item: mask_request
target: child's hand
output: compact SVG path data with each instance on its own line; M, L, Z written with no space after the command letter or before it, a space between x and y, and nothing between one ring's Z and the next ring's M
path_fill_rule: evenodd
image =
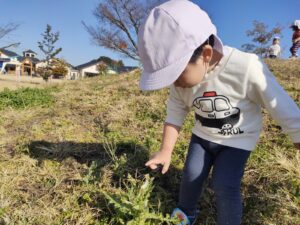
M151 157L151 159L144 165L148 167L149 167L153 170L157 169L159 165L161 165L163 166L162 170L162 174L165 174L168 170L170 165L171 159L171 152L166 151L162 150L157 152Z
M294 143L295 147L300 150L300 143Z
M295 39L294 38L293 43L298 43L296 42L300 41L300 37Z

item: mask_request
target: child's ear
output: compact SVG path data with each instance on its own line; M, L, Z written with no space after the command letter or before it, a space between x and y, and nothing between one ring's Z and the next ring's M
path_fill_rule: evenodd
M209 63L211 61L213 54L213 50L212 46L208 45L205 45L202 50L202 54L201 55L202 59L205 63Z

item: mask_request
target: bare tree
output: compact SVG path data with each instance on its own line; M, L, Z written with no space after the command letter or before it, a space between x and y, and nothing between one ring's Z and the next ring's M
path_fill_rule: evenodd
M45 67L40 68L38 72L43 78L46 82L53 73L52 69L53 65L51 64L56 55L60 53L62 50L62 48L59 48L55 49L55 44L59 39L60 32L54 32L53 33L52 28L48 23L46 26L46 30L41 34L43 38L42 41L39 41L38 44L39 49L43 52L45 56L45 60L46 64Z
M8 23L8 24L0 26L0 39L4 38L6 36L10 33L16 30L19 26L19 24L12 23ZM10 47L16 47L21 44L18 42L14 43L12 43L6 46L0 47L0 49L6 49Z
M98 24L95 26L88 25L82 22L85 28L90 35L92 39L95 44L117 52L124 56L135 60L139 60L137 52L137 43L136 45L138 31L141 24L144 19L152 8L156 5L162 2L162 0L142 1L144 0L101 0L93 12Z
M277 24L275 27L268 31L268 26L262 22L256 21L257 20L253 21L253 29L245 31L248 37L252 37L252 43L243 44L242 49L248 52L252 52L258 54L262 56L268 51L268 45L271 40L274 36L281 36L281 31L282 33L283 28L282 26ZM257 44L253 44L253 43L255 43Z
M52 28L51 25L48 24L47 23L45 32L42 34L43 40L38 42L38 45L39 49L43 52L46 58L45 59L48 65L51 59L52 59L58 54L62 51L62 48L55 49L55 44L59 39L60 32L52 32Z

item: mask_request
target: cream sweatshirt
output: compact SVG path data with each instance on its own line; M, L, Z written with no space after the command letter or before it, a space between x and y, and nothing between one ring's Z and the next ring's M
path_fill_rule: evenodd
M280 125L285 133L288 133L294 143L300 143L300 111L298 107L291 98L277 82L275 78L259 57L253 54L243 52L233 48L225 47L227 53L221 60L216 68L211 72L206 74L202 82L190 88L182 88L171 85L169 98L167 106L167 113L166 122L181 127L188 112L194 108L196 121L192 132L196 135L212 142L224 145L247 150L253 150L258 140L262 125L262 119L261 106L265 107L271 115Z

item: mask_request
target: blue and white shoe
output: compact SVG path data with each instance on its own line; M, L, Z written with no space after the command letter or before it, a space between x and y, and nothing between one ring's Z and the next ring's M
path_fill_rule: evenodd
M196 220L196 216L187 216L181 209L177 208L175 208L172 213L171 217L174 218L172 217L178 218L179 221L180 222L175 225L194 225Z

